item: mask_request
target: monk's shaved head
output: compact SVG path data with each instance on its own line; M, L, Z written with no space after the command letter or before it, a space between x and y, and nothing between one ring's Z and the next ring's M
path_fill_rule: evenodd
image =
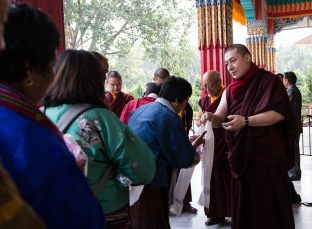
M164 68L159 68L155 70L154 75L154 79L153 79L155 83L160 85L164 84L164 83L170 76L170 74L168 70Z
M203 77L203 81L207 81L209 79L215 81L221 81L220 75L219 72L212 70L210 71L209 71L205 73L204 73Z
M204 74L202 80L204 88L208 96L215 96L219 95L222 90L223 89L219 72L212 70L205 73Z

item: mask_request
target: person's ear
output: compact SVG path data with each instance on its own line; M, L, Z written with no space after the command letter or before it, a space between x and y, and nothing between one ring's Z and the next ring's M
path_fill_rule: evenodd
M245 58L247 62L251 62L251 56L249 54L245 54Z
M177 97L173 103L176 105L177 105L181 104L179 103Z
M24 87L29 87L33 86L35 80L34 79L34 74L36 74L32 69L28 68L26 71L26 78L22 80L22 83Z

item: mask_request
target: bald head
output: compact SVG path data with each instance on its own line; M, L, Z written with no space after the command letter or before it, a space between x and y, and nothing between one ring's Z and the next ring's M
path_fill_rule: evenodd
M217 96L221 93L222 89L222 84L221 80L220 75L217 71L209 71L205 73L204 74L202 80L206 93L211 97Z
M164 84L164 83L170 76L170 74L168 70L164 68L158 68L154 73L154 77L153 79L156 84L160 85Z

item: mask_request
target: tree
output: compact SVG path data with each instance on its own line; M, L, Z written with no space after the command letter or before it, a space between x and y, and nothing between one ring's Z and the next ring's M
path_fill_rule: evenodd
M308 73L308 69L311 63L312 59L312 46L302 45L290 45L292 46L284 47L279 47L277 50L276 54L276 58L277 72L281 72L281 73L289 71L295 71L293 72L300 70L303 74L307 74Z
M143 40L147 46L161 40L163 42L171 36L169 33L171 27L175 27L176 21L183 21L180 26L189 27L190 12L182 11L178 7L186 6L183 4L178 4L178 0L155 0L153 1L139 0L66 0L64 2L65 19L66 47L76 49L98 50L105 54L126 54L137 40Z
M302 95L303 99L303 103L307 103L311 104L312 102L312 65L310 65L309 70L304 80L303 86L301 88Z
M194 83L192 87L193 91L191 98L190 97L189 102L193 109L194 114L194 118L196 118L196 112L198 112L198 102L201 97L201 83L200 76L197 76L195 79Z
M194 79L194 75L199 72L198 55L196 55L197 47L191 47L188 36L190 26L196 22L196 14L194 0L156 0L152 1L140 0L64 0L66 44L66 48L93 50L100 52L108 57L111 68L120 72L123 77L123 83L125 90L130 91L138 84L142 85L151 80L154 70L159 67L165 67L169 69L171 73L187 78L191 83Z

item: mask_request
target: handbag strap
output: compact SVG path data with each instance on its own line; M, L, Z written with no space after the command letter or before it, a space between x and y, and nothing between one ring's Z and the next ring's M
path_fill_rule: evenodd
M74 120L76 120L81 114L90 109L93 108L100 107L92 104L75 104L70 106L68 110L64 113L56 124L56 125L59 129L61 132L65 133ZM107 169L103 174L100 180L97 184L93 190L93 194L96 196L99 194L107 178L113 167L113 163L110 163L108 168ZM103 140L101 137L99 131L98 133L101 141L102 147L106 148L105 147Z
M75 105L71 105L68 110L64 113L56 124L56 125L61 132L65 133L66 131L72 123L77 118L83 113L87 110L98 106L91 104L73 104Z
M106 180L113 167L113 164L110 164L109 166L102 176L100 180L97 184L93 189L93 193L96 198L102 189L102 187L103 187Z

